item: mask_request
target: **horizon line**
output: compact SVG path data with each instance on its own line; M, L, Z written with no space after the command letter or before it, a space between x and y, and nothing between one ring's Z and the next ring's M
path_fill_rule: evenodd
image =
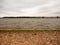
M7 17L9 16L3 16L5 17L0 17L1 18L60 18L60 16L49 16L51 17L47 16L11 16Z

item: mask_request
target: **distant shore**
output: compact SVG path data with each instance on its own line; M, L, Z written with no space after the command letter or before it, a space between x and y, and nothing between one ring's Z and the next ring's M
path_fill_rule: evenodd
M25 16L27 17L0 17L1 18L60 18L60 16L52 17L29 17Z

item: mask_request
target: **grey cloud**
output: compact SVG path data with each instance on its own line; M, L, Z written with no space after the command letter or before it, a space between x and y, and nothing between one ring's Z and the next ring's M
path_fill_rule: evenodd
M18 16L16 15L21 16L60 16L59 13L60 15L59 11L60 13L60 0L0 0L0 16L7 16L5 15L10 16Z

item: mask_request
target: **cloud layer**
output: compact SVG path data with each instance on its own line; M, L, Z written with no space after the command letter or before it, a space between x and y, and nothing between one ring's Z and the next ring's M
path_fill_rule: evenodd
M60 0L0 0L0 16L60 16Z

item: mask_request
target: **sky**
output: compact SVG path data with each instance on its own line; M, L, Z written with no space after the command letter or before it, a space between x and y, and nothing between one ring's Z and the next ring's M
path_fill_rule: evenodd
M60 16L60 0L0 0L0 17L9 16Z

